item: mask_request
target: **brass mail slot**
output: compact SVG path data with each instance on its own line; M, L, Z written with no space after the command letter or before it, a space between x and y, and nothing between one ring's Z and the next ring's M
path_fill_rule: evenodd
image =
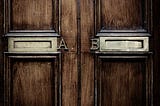
M57 52L57 37L8 37L8 52Z
M100 51L149 51L149 38L147 37L100 37Z

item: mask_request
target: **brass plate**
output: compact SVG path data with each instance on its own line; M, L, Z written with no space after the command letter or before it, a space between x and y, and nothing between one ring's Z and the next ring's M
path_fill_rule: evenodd
M8 52L38 52L36 53L41 52L47 52L45 53L52 52L57 52L57 37L8 37Z
M149 51L149 38L147 37L100 37L100 51L104 51L102 52L109 51Z

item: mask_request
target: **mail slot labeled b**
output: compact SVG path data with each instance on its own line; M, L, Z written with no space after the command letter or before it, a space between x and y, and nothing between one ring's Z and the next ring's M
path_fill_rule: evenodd
M100 51L105 51L103 52L112 51L149 51L149 38L147 37L100 37Z

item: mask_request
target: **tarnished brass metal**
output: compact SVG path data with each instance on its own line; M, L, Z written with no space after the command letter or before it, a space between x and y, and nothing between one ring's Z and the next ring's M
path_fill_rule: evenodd
M100 41L100 51L106 52L109 51L149 51L149 38L147 37L99 37Z
M57 52L57 37L8 37L8 52L38 52L36 53L41 52Z

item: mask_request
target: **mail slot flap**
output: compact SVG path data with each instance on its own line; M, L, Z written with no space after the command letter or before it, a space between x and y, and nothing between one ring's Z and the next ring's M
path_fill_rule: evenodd
M100 51L104 51L102 52L109 51L149 51L149 38L147 37L100 37Z
M57 37L8 37L8 52L57 52Z

